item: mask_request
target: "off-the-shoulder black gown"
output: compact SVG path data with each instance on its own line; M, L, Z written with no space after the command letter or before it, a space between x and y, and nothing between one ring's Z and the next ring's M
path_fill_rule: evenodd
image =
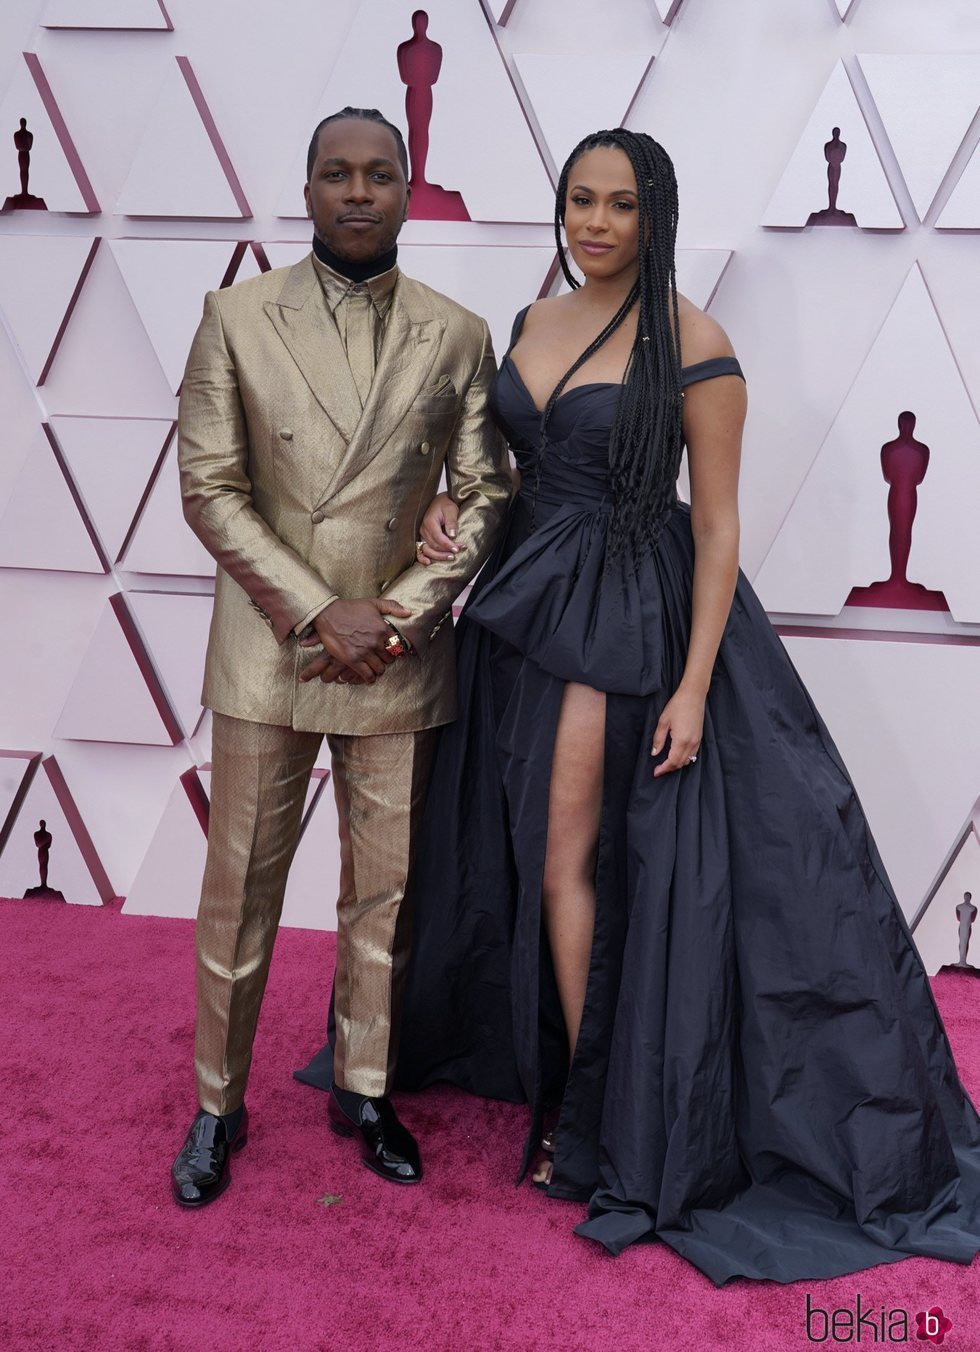
M621 386L589 383L564 392L552 413L534 487L542 418L508 353L497 376L492 405L525 474L502 539L457 623L460 717L441 732L420 844L415 930L397 1079L406 1088L447 1080L482 1095L529 1102L531 1119L523 1163L526 1169L547 1109L561 1103L551 1195L589 1203L578 1232L617 1252L636 1240L660 1238L721 1285L735 1275L788 1281L829 1277L918 1254L966 1263L980 1250L980 1120L959 1079L926 975L842 760L755 594L741 574L707 698L703 739L696 764L654 780L649 746L661 711L682 677L691 621L693 552L689 510L677 501L656 550L636 571L605 558L610 509L608 446ZM551 766L558 714L567 680L607 691L604 772L593 945L581 1031L571 1067L540 910ZM684 369L685 383L741 372L727 357Z

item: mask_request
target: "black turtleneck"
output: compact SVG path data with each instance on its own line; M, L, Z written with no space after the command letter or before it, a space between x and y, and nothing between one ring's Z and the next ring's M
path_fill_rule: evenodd
M397 258L397 245L373 260L361 262L344 259L335 254L318 236L314 235L312 245L314 253L319 260L334 271L354 283L361 283L386 272L396 265Z

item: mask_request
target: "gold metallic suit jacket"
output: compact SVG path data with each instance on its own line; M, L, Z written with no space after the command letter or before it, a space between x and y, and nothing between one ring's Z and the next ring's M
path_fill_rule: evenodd
M511 481L504 441L490 419L487 396L496 365L485 321L404 274L397 280L373 382L363 411L341 340L310 258L207 296L182 384L178 429L184 517L219 564L202 702L215 711L243 719L313 731L358 735L419 730L455 718L455 668L450 605L490 552L509 497ZM322 650L302 648L296 639L313 616L334 598L376 597L383 594L409 608L412 618L395 621L419 654L397 660L372 687L297 681L303 666ZM417 526L439 487L443 467L460 511L458 540L467 546L453 563L424 567L415 561Z

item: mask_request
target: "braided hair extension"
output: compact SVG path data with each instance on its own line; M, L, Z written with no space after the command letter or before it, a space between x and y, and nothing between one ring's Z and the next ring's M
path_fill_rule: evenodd
M546 406L542 430L570 376L617 330L635 304L639 305L637 331L627 367L610 444L610 463L614 503L609 537L610 555L629 553L634 561L656 546L673 500L683 447L680 338L675 268L675 247L678 213L678 191L672 161L660 145L647 134L621 128L591 133L574 148L562 169L556 192L555 233L562 270L572 289L580 286L569 269L561 237L569 175L579 157L598 147L617 147L628 156L636 178L639 213L639 270L636 282L618 311L559 381Z

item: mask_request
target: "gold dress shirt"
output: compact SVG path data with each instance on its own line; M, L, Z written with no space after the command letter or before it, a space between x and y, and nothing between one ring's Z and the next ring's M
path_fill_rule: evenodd
M367 399L382 344L393 292L399 276L397 264L387 271L362 283L356 283L336 272L313 254L313 261L329 309L337 326L363 407Z

